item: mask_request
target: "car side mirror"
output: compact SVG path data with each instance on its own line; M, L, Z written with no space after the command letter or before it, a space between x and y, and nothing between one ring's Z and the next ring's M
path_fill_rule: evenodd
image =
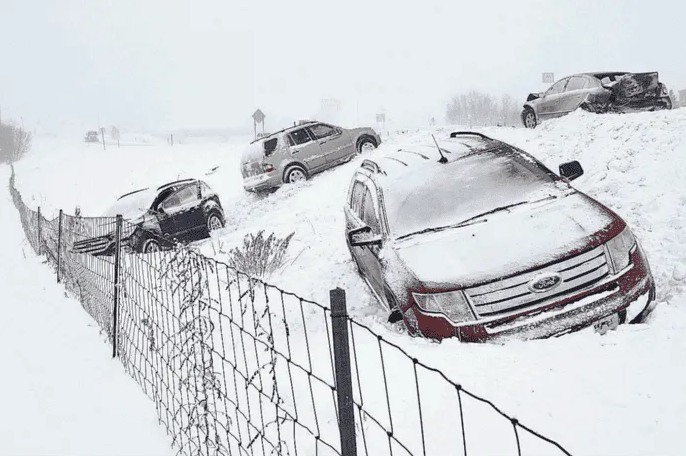
M382 239L381 235L376 234L372 232L371 227L365 225L358 228L351 229L348 233L348 239L351 246L359 247L366 246L371 246L375 245L380 247L382 244Z
M337 126L335 130L337 135L338 135L342 134L342 128L338 127Z
M164 215L165 213L165 211L163 207L161 206L159 206L155 212L160 215Z
M571 181L579 177L585 173L581 165L578 161L574 160L574 161L567 162L559 165L559 175Z

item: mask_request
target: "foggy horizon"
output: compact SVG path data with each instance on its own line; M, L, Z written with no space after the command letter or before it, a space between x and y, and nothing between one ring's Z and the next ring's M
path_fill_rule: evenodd
M319 116L322 100L340 100L339 123L375 126L375 114L385 112L389 128L426 126L432 116L439 124L445 121L447 104L452 96L476 90L499 97L507 93L522 103L528 93L544 89L541 72L554 72L556 78L587 71L659 71L661 81L676 92L686 88L686 60L676 58L674 35L686 16L686 4L674 1L657 1L648 8L639 1L594 3L570 1L499 1L451 4L431 0L419 6L402 6L390 1L369 2L354 1L335 7L309 1L286 4L269 0L259 4L239 5L216 1L63 1L58 5L48 1L2 0L0 51L7 63L0 74L0 104L3 119L21 120L39 130L60 131L66 129L116 125L125 130L226 129L252 131L251 113L258 107L267 114L266 129L274 131L297 120Z

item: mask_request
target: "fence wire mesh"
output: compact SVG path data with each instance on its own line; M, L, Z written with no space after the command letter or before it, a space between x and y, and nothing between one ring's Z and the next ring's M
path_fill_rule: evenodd
M70 294L78 299L100 327L128 372L155 403L160 422L166 427L178 452L185 455L341 455L341 424L338 413L336 369L330 308L275 287L184 246L140 255L116 240L117 218L74 217L62 213L51 221L26 206L15 187L13 171L9 187L29 243L36 252L45 255ZM362 324L347 316L356 426L357 455L509 455L570 455L560 444L540 434L500 410L493 403L470 392ZM120 225L121 239L140 234L140 228L125 221Z

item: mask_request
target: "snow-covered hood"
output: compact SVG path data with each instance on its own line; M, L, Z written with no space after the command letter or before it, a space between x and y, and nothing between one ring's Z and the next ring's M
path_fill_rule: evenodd
M375 130L369 127L359 127L357 128L351 128L347 129L348 132L355 137L357 137L363 134L367 134L372 136L374 137L378 137L378 135L375 131Z
M521 272L568 256L576 250L605 242L618 223L623 224L614 214L582 193L575 192L566 197L515 207L507 211L499 212L485 217L486 221L433 233L427 233L394 242L391 246L396 252L405 269L426 287L439 289L465 287Z
M133 221L142 218L148 211L152 203L157 195L157 191L153 189L143 189L119 198L112 206L105 211L102 215L108 217L113 217L121 214L124 220Z

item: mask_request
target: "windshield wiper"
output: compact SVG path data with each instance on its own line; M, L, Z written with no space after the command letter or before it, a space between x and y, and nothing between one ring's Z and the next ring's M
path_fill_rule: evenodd
M488 219L479 220L486 216L518 206L526 204L535 203L549 199L554 199L558 197L556 195L552 195L535 201L523 201L503 206L498 207L488 211L469 218L456 224L449 225L438 227L427 228L422 230L403 235L397 238L398 241L413 236L430 232L438 232L449 229L458 228L481 222L486 222Z

